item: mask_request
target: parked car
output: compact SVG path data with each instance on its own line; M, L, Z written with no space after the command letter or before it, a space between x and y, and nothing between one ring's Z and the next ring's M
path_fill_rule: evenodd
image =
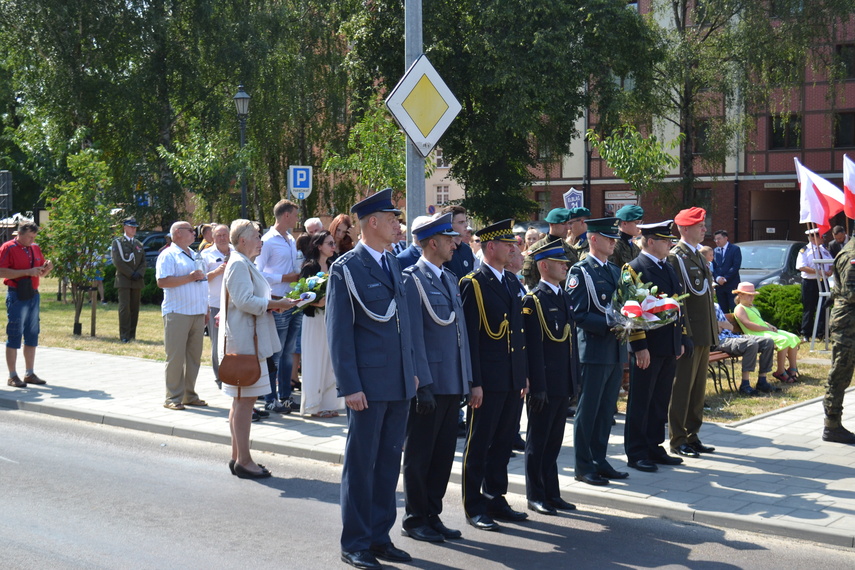
M160 250L166 243L166 237L169 232L151 231L138 231L136 237L143 245L145 252L147 267L155 267L157 258Z
M742 264L740 270L740 276L743 281L748 281L754 284L756 288L771 284L778 284L785 285L801 282L800 272L796 271L796 262L799 250L807 245L805 242L786 240L759 240L737 243L741 250L742 256Z

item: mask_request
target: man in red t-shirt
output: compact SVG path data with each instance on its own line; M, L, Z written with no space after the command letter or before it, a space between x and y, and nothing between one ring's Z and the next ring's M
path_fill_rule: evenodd
M0 277L8 287L6 304L8 320L7 327L6 359L9 372L8 385L15 387L25 387L28 383L37 385L47 383L34 373L35 350L38 344L39 324L39 295L38 291L39 279L46 276L53 268L52 261L45 260L39 247L34 241L39 229L33 221L19 224L16 238L5 243L0 248ZM16 368L17 352L21 347L22 336L24 343L23 351L26 369L26 373L23 380L19 378Z

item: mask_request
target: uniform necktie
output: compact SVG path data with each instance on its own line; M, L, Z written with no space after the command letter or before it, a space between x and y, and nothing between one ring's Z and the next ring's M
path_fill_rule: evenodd
M505 281L506 288L512 298L516 296L516 292L513 288L511 284L511 280L506 274L503 279L504 283Z
M394 282L390 268L387 262L385 253L381 255L381 266L392 284Z
M452 293L452 290L449 283L447 278L444 272L440 274L440 278L442 283L449 294L451 297Z

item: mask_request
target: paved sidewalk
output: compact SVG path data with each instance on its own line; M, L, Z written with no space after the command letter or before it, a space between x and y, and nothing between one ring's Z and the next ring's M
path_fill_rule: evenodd
M563 497L584 508L589 504L655 516L791 537L851 548L855 547L855 447L821 442L822 402L814 400L732 425L706 424L702 433L704 442L716 446L716 453L650 474L625 468L621 415L610 440L610 460L617 469L630 471L630 478L604 487L592 487L573 480L572 421L568 422L564 450L559 460ZM209 403L210 407L173 411L163 409L164 387L162 362L70 350L39 347L37 372L49 382L46 386L18 389L0 386L0 408L20 409L134 429L229 444L228 411L232 401L216 390L211 369L203 366L196 389ZM275 415L252 426L252 449L340 463L345 439L345 419L300 418L296 412L288 416ZM510 492L525 494L522 454L518 454L510 461ZM459 482L462 443L460 439L452 477ZM520 509L522 499L512 501Z

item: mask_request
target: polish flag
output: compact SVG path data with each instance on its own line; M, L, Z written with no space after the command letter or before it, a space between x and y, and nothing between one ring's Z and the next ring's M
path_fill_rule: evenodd
M830 230L829 218L843 211L845 198L841 190L825 179L809 170L800 163L798 159L794 158L800 185L800 223L812 222L820 229L820 236Z
M847 217L855 219L855 162L846 155L844 155L843 164L843 181L845 198L844 211Z

